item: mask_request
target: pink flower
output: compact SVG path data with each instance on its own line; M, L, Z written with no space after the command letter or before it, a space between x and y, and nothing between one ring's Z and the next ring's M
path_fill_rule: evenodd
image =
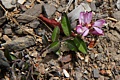
M82 12L80 13L79 22L79 26L78 24L76 28L77 32L78 33L83 35L81 36L87 36L88 34L89 33L95 35L103 35L103 32L101 28L102 28L105 22L105 20L103 19L98 20L93 23L91 22L92 20L92 12Z

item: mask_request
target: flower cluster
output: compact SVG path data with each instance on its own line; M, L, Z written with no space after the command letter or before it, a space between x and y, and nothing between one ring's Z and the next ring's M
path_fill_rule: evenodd
M102 28L105 23L105 20L103 19L98 20L94 22L92 22L92 15L93 17L92 12L81 12L80 14L79 21L79 25L77 25L76 29L77 33L82 35L83 36L87 36L88 34L89 33L95 35L103 35L103 32L101 28Z

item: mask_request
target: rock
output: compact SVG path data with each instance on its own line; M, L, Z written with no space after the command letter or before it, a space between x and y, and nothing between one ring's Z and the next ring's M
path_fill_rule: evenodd
M98 45L98 52L101 53L103 52L103 49L101 45Z
M49 63L51 66L55 66L56 64L57 63L53 60L50 60Z
M112 74L111 70L106 70L106 72L108 76L112 76Z
M120 21L118 22L114 25L114 29L115 27L120 33ZM120 16L120 15L119 14L119 16Z
M64 9L61 5L57 10L57 11L62 12L63 12Z
M120 0L117 0L117 1L116 5L119 10L120 8Z
M90 56L91 59L94 59L95 57L94 53L91 53Z
M74 29L76 27L77 23L77 21L73 21L71 24L71 28Z
M99 70L97 69L93 69L93 74L94 78L99 78L100 74L99 76Z
M18 3L22 4L27 0L18 0Z
M86 74L87 76L88 73L87 69L86 71L85 69L84 74Z
M104 80L104 76L101 76L97 79L100 80Z
M33 20L38 16L40 15L41 12L42 14L42 4L38 4L33 7L24 12L22 15L17 17L17 20L20 22L27 23Z
M120 11L117 11L113 13L113 17L117 19L118 20L120 20Z
M116 75L118 76L115 76L115 80L120 80L120 75Z
M117 31L113 30L112 33L112 34L118 38L120 41L120 35ZM120 28L116 28L118 29L120 29ZM120 31L120 30L119 30L119 31Z
M88 54L85 58L85 62L88 63L89 59L89 58Z
M29 55L33 57L37 57L38 56L38 52L36 51L31 51L33 52L29 52Z
M72 60L72 55L71 54L64 56L59 60L63 63L66 62L64 63L69 62Z
M45 4L43 6L46 14L48 18L49 17L50 17L54 14L56 10L55 6L47 4Z
M99 7L103 4L103 0L97 0L95 4L97 6L95 7Z
M1 0L1 1L5 8L10 9L15 7L17 6L10 3L13 3L13 0Z
M5 56L4 57L4 52L0 50L0 69L3 69L10 68L10 66Z
M11 4L14 5L16 5L17 1L16 0L12 0Z
M3 35L3 41L4 39L7 43L7 41L11 41L11 40L7 35Z
M0 27L6 20L5 16L1 17L0 18Z
M12 29L10 28L5 28L4 30L4 34L9 35L13 34L12 33Z
M65 76L65 77L69 78L70 76L68 72L64 69L63 68L63 72Z
M96 7L95 2L92 1L90 5L92 11L96 11Z
M35 44L35 39L31 36L26 36L24 37L20 37L12 41L9 41L0 45L3 47L5 47L3 48L10 50L8 51L21 50L31 46Z
M38 20L33 20L35 21L30 22L29 26L32 28L37 28L40 23Z
M38 70L41 74L45 74L45 68L44 64L40 63L42 64L39 64L39 66L35 68L37 69L38 69Z
M2 8L0 8L0 17L4 16L4 12Z
M23 11L26 11L27 10L26 6L22 5L20 5L20 9Z
M79 6L69 13L68 12L68 16L71 20L71 22L72 22L79 18L80 12L87 11L91 11L91 9L87 3L81 3Z
M75 80L81 80L82 78L82 73L78 71L76 71L75 76Z
M4 34L11 35L9 34L13 34L12 33L11 25L7 24L6 23L4 30Z

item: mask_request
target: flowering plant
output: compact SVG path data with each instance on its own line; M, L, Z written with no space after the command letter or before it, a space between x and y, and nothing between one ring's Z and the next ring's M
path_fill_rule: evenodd
M93 17L92 12L81 12L80 14L79 21L79 25L77 25L76 29L77 33L82 35L83 36L87 36L89 33L95 35L103 35L103 30L101 29L105 23L105 20L103 19L98 20L94 22L92 22L92 15Z
M92 20L92 16L93 16L92 12L81 12L80 15L79 19L79 23L76 27L76 29L77 33L84 37L88 35L88 34L97 35L97 36L102 35L104 34L102 28L105 23L105 20L103 19L98 20L94 22ZM66 43L68 48L72 51L79 51L85 54L87 53L87 47L89 47L89 45L87 46L83 39L78 35L74 35L74 32L72 31L70 22L69 18L68 18L66 13L64 13L61 20L61 24L62 32L66 35L64 36L68 37L72 36L72 39L69 39L69 38L65 40L65 44ZM59 49L60 45L60 42L58 36L60 33L60 27L58 26L59 27L55 27L53 32L52 35L52 39L53 43L51 44L52 48L51 46L52 49L50 50L54 50Z

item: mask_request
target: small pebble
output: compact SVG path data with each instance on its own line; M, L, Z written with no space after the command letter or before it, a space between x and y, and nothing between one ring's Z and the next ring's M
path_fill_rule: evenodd
M94 79L95 78L99 78L100 74L99 76L99 70L98 69L94 69L93 72Z
M65 77L69 78L70 76L68 72L64 69L63 68L63 72L65 76Z

